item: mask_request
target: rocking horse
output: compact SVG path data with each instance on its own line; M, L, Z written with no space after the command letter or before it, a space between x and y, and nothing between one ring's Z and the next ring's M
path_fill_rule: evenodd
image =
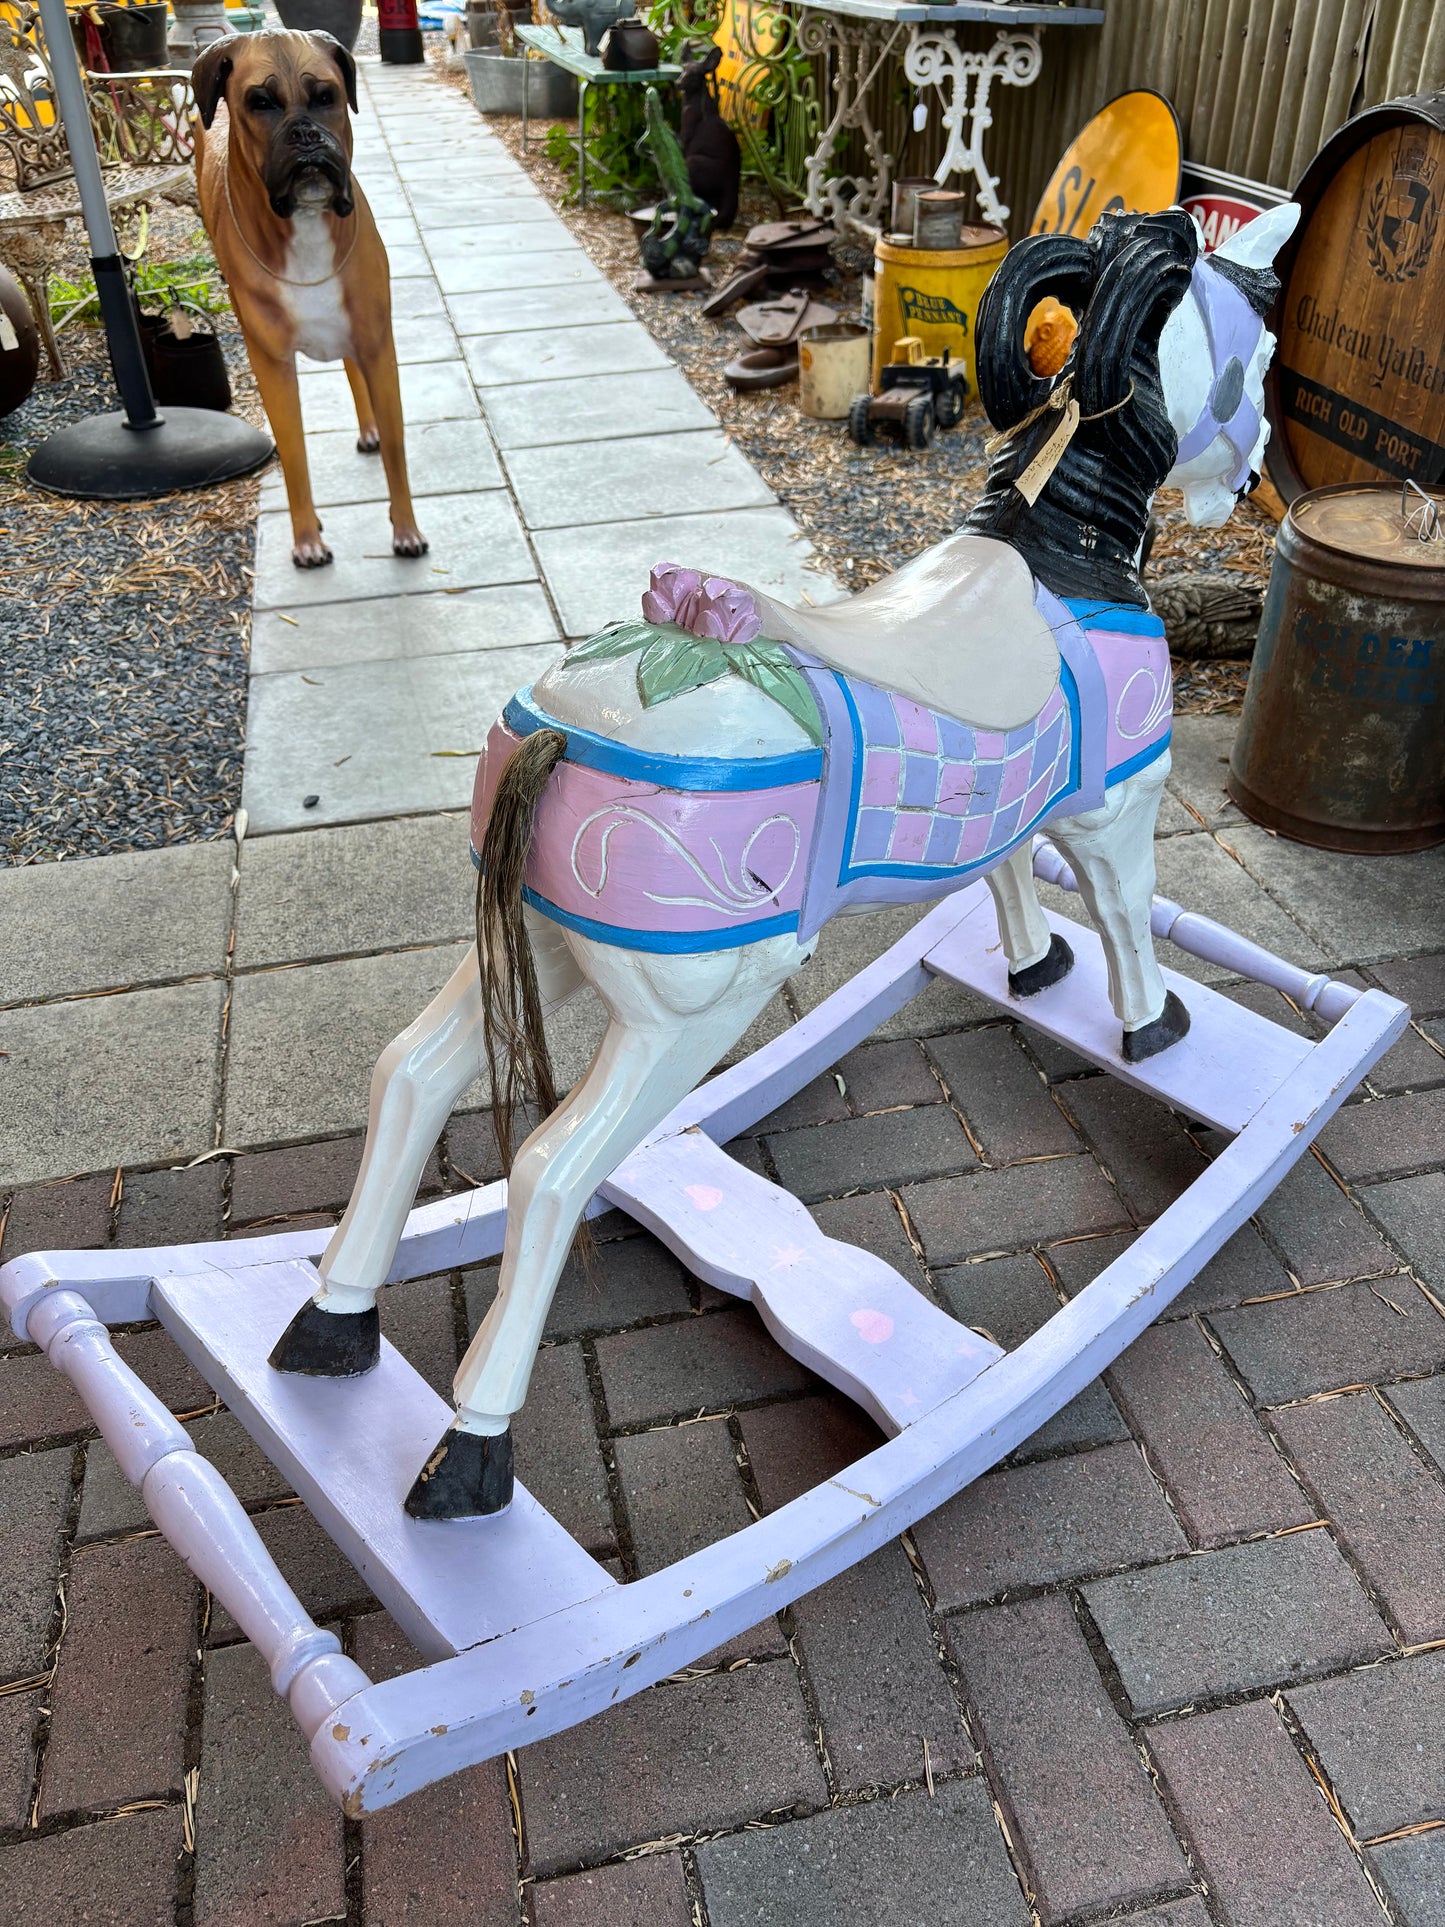
M363 1167L339 1228L164 1250L29 1254L0 1271L11 1322L73 1380L162 1531L262 1651L310 1742L315 1769L351 1815L374 1811L450 1772L569 1726L686 1665L876 1549L1012 1451L1124 1349L1246 1220L1406 1024L1402 1004L1307 972L1153 894L1153 823L1170 760L1168 651L1136 564L1154 490L1179 486L1192 523L1221 524L1261 466L1272 260L1298 213L1289 205L1262 215L1207 260L1184 213L1107 216L1088 238L1034 236L1009 254L979 312L980 389L999 438L984 497L961 530L868 591L826 607L793 610L747 584L659 566L636 620L614 623L513 699L491 733L477 774L478 947L376 1067ZM1232 1139L1188 1190L1036 1334L1009 1354L947 1315L880 1259L825 1237L797 1200L721 1151L941 975ZM612 1206L632 1214L710 1284L754 1303L777 1342L863 1406L888 1436L867 1458L742 1531L625 1587L575 1544L514 1477L511 1436L556 1283L579 1223ZM374 1685L298 1604L229 1489L112 1347L105 1326L155 1315L228 1402L431 1663ZM499 1292L457 1374L452 1413L379 1335L376 1298L383 1285L500 1254ZM940 899L890 950L768 1046L702 1085L836 915ZM485 1067L504 1156L521 1101L541 1115L502 1183L410 1210L422 1169L456 1099ZM1157 963L1154 936L1286 993L1332 1026L1315 1044ZM590 1070L560 1103L547 1061L543 1022L586 982L598 991L610 1020ZM1049 295L1081 317L1071 358L1053 379L1037 378L1021 352L1028 314ZM1041 909L1034 874L1082 894L1094 930Z

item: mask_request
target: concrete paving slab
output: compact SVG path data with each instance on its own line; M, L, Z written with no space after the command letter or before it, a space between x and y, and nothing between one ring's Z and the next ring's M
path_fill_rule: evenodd
M436 204L443 221L448 210L458 222L469 223L474 217L471 209L481 204L502 201L526 202L537 201L550 210L551 206L527 174L514 167L510 172L488 168L481 172L472 171L468 176L464 195L460 198L444 195L438 184L424 182L412 185L411 196L413 205L419 209L425 204Z
M470 860L466 812L380 821L292 834L248 837L241 854L234 963L237 971L270 964L331 958L412 945L471 939L476 875Z
M392 308L394 324L401 317L447 316L447 309L439 289L430 277L412 277L393 281L392 290Z
M444 280L439 277L440 284L447 295L485 291L564 286L573 283L592 286L610 286L597 268L580 249L572 246L537 252L513 253L509 250L473 258Z
M475 759L494 720L517 688L533 680L562 653L558 645L538 645L522 649L356 663L311 673L253 677L250 694L243 800L256 833L387 816L461 808L469 805ZM319 799L307 809L306 796Z
M0 1186L29 1184L89 1171L187 1160L213 1148L225 984L212 981L29 1007L4 1014L0 1025Z
M510 451L506 468L529 529L609 523L625 519L772 505L776 499L751 464L720 429L670 435L628 438L572 448L554 447Z
M388 262L393 282L413 276L428 276L432 270L425 249L420 246L400 246L388 251Z
M473 381L481 388L586 377L606 381L617 374L673 367L672 360L640 322L626 321L530 334L515 332L467 340L464 353Z
M1226 794L1224 786L1232 744L1238 727L1239 717L1186 715L1174 718L1171 737L1171 769L1167 787L1175 798L1189 803L1210 830L1244 820Z
M466 230L466 235L487 238L458 245L450 239L444 250L434 240L429 247L432 270L444 293L463 292L496 284L489 278L499 263L510 264L513 256L558 251L571 240L569 232L560 223L515 221Z
M460 483L477 492L505 486L504 479L487 428L481 420L408 424L406 438L409 481L414 499L455 491ZM314 499L319 507L366 502L384 502L389 498L384 469L378 452L363 454L357 450L354 425L342 429L307 436L307 455ZM275 465L263 478L258 502L263 512L285 509L284 479Z
M834 600L841 593L812 561L813 547L783 508L763 508L622 522L587 531L583 539L568 529L538 532L534 545L568 637L586 636L613 619L636 615L654 563L665 559L742 579L785 601L800 603L807 595L816 603Z
M418 558L392 556L390 524L381 504L345 505L325 511L325 535L337 560L322 569L299 570L291 560L292 536L289 515L270 512L259 517L254 599L257 609L298 607L392 595L422 594L442 588L455 590L534 578L535 569L511 504L501 491L426 497L426 511L418 518L431 546L428 554Z
M1397 856L1343 854L1318 850L1274 836L1254 825L1242 822L1228 831L1226 839L1266 890L1342 964L1368 962L1445 946L1445 848Z
M444 592L304 608L295 612L259 611L253 621L251 659L252 675L337 666L356 662L508 649L556 640L556 626L540 584L525 582L450 594Z
M473 292L446 298L446 305L459 336L490 335L519 331L551 331L633 319L633 312L611 286L600 278L575 287L556 289L522 287Z
M243 1149L357 1129L365 1125L370 1077L378 1053L417 1016L467 954L467 944L456 944L237 977L233 990L224 1128L224 1142ZM559 1012L547 1028L557 1076L571 1083L586 1068L606 1019L589 991ZM457 1109L482 1109L489 1100L484 1078L464 1092Z
M602 382L592 377L545 383L523 383L487 391L484 411L502 450L622 438L634 434L641 422L655 435L716 426L716 419L677 368L621 375Z
M457 360L461 355L461 347L454 330L445 317L433 314L418 316L393 315L393 335L399 365L403 367L419 363Z
M387 249L404 245L413 247L421 245L421 237L415 220L405 213L376 213L373 209L380 238Z
M232 843L227 840L75 861L42 863L0 870L0 1005L164 981L223 970L231 920Z
M512 188L509 176L483 175L470 179L460 195L453 199L449 218L425 211L437 206L433 196L413 204L424 243L432 251L461 251L451 245L458 236L471 237L468 247L486 247L480 231L501 224L546 222L559 227L552 204L534 190L529 195L516 190L498 194L487 191L495 186Z
M399 370L403 416L408 425L438 420L475 418L479 408L464 366L457 361L419 363ZM344 428L355 429L357 414L344 368L302 372L299 381L304 423L308 436Z

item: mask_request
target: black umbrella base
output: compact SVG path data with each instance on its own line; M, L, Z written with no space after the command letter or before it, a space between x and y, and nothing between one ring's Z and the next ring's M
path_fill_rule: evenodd
M33 452L26 472L31 483L49 492L78 499L123 501L146 499L218 485L260 469L275 453L271 438L237 417L203 409L171 408L153 427L132 429L123 412L92 416L56 432Z

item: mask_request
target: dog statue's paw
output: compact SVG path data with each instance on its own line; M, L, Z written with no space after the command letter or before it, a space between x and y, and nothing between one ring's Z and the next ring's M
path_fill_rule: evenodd
M413 526L394 530L392 546L394 554L401 557L420 557L428 552L429 544L420 531Z
M295 543L292 553L294 566L301 569L318 568L329 564L333 561L332 553L318 534L314 537L302 538Z
M380 433L377 427L373 426L360 431L356 444L357 451L364 454L377 453L380 448Z

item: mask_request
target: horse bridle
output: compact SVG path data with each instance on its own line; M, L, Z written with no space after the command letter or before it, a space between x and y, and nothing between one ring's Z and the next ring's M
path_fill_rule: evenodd
M1236 459L1225 485L1237 493L1248 486L1252 474L1251 457L1259 438L1263 416L1246 392L1246 371L1257 353L1265 323L1234 283L1201 259L1192 268L1191 287L1199 303L1210 349L1214 378L1208 398L1196 423L1180 440L1175 466L1182 466L1204 452L1218 436L1223 435Z

